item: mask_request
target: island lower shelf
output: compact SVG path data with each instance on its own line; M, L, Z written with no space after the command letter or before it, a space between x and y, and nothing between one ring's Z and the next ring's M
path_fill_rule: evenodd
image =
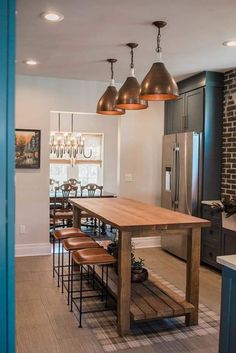
M131 320L135 321L148 320L152 320L180 316L190 313L194 310L194 306L188 302L181 296L172 290L151 274L149 274L149 279L142 283L132 283L131 290L131 297L130 310ZM109 266L108 282L109 290L113 297L117 298L118 284L118 277L113 268ZM102 275L101 267L95 265L95 272L101 281Z

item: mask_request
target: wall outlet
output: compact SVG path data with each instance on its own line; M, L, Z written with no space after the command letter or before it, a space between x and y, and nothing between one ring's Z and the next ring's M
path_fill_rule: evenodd
M20 225L20 234L25 234L26 232L26 226L24 225Z

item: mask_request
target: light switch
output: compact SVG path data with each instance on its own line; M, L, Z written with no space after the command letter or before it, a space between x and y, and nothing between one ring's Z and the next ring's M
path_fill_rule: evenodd
M125 182L132 182L133 180L133 175L131 174L125 174Z

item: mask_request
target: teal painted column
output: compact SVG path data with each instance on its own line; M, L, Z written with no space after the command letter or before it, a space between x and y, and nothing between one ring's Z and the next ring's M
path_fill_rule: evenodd
M14 284L15 280L14 267L14 172L14 108L15 94L14 92L15 86L15 0L0 0L0 353L15 353L15 307Z
M236 352L236 271L223 265L222 278L222 288L221 311L220 334L219 345L219 353L232 353Z

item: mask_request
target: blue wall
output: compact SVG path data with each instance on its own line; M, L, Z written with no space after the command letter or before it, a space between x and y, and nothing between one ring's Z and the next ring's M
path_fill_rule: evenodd
M14 99L15 59L15 0L0 0L0 353L15 353L15 313L14 304L15 300L14 293L14 287L15 277L14 270Z

